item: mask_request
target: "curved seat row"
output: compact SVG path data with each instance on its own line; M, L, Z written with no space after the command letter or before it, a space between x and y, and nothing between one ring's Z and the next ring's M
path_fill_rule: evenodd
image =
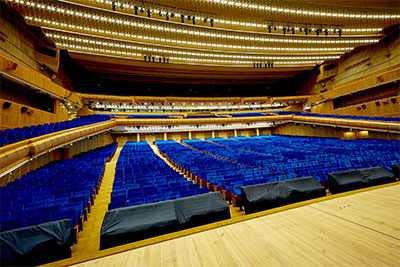
M293 137L282 136L260 136L256 137L221 138L207 139L213 143L200 140L182 140L188 147L173 141L156 141L161 152L183 169L207 182L208 186L219 188L226 191L230 191L234 196L241 197L241 186L287 180L309 176L314 176L320 183L325 184L330 173L355 169L366 168L381 166L390 169L392 165L400 162L400 141L395 141L362 139L364 140L343 140L327 138Z
M82 154L72 159L53 162L39 169L32 171L18 179L10 183L5 187L0 188L1 217L1 221L0 225L1 231L34 225L42 223L64 219L70 219L72 228L76 226L79 219L83 214L95 192L103 175L106 159L112 156L118 144L114 143Z
M53 123L44 124L27 127L0 130L0 147L3 146L43 135L64 130L83 126L109 120L110 116L92 115L66 121Z
M147 142L139 142L137 143L126 143L120 154L117 164L113 188L111 195L111 201L109 205L109 210L124 207L144 204L185 197L209 192L208 188L200 188L198 184L194 184L169 166L159 157L157 156Z

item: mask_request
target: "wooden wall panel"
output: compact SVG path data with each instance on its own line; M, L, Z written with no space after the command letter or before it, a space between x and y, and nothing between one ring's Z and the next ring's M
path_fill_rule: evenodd
M272 130L270 129L264 128L260 128L259 130L259 134L262 135L270 135L272 134Z
M55 103L55 113L47 112L36 108L28 107L30 112L21 113L21 108L28 106L13 102L8 100L0 99L0 129L4 129L36 125L55 122L64 121L68 119L68 110L62 105L60 101L56 100ZM5 102L10 102L11 106L7 109L3 109L2 105Z
M334 114L341 115L367 116L391 117L400 117L400 96L395 96L397 97L393 97L385 98L380 100L367 102L362 104L336 109ZM376 105L376 102L379 102L379 106ZM361 107L365 104L365 108ZM391 101L395 101L394 103Z
M332 127L318 126L313 127L312 125L302 124L300 124L296 125L292 123L288 123L277 127L272 129L272 134L275 135L286 135L303 136L322 137L339 138L340 134Z
M338 66L338 74L333 77L323 81L324 82L324 86L320 83L315 83L315 74L310 75L309 79L313 83L308 83L301 92L304 94L320 94L321 90L327 89L329 91L324 94L329 93L333 89L348 85L352 83L372 76L376 79L389 79L389 77L379 77L378 72L384 70L383 72L390 70L391 66L399 64L400 58L400 39L398 35L394 35L390 41L390 39L371 45L356 49L356 50L343 58L339 59ZM366 87L368 84L364 84Z
M241 129L237 130L237 135L240 136L246 136L250 137L251 136L256 135L256 130L254 129Z

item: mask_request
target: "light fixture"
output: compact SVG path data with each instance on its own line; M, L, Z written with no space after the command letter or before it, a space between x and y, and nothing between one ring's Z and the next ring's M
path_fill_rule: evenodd
M138 7L136 6L134 6L134 14L137 15L138 15Z
M268 31L270 34L272 30L272 26L270 25L268 25Z
M181 15L181 23L184 23L185 17L184 15Z
M283 27L282 29L284 36L286 33L286 27Z
M214 27L214 19L210 19L210 26L213 27Z
M151 15L151 10L149 9L147 9L147 15L150 19Z
M112 10L115 11L116 11L116 5L115 1L112 1Z
M326 29L324 30L325 36L328 36L328 29Z

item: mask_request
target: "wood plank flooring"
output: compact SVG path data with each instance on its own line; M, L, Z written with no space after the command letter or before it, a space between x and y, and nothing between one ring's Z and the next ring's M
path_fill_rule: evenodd
M400 185L395 185L324 201L305 206L284 211L163 242L135 249L82 263L74 266L199 266L334 266L400 266Z

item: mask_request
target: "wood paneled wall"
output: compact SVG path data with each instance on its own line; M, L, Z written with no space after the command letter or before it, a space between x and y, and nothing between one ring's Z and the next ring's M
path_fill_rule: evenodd
M387 68L396 64L400 61L400 39L398 34L395 33L385 39L375 44L370 45L358 48L353 51L348 55L343 56L338 63L338 74L328 79L324 80L324 85L322 82L311 84L307 84L308 88L303 89L300 93L305 94L320 94L321 90L325 89L329 90L336 89L340 86L344 86L348 83L362 77L368 77L373 73ZM315 79L315 73L311 73L309 80L314 81Z
M323 126L316 125L315 127L307 124L303 124L287 123L272 129L271 134L276 135L281 135L304 136L319 137L336 138L345 139L366 138L366 136L359 133L360 132L366 132L361 130L354 130L355 135L350 138L345 137L345 133L349 131L344 128L338 128ZM368 139L373 139L400 140L400 134L381 132L368 131Z
M382 99L375 101L365 102L365 103L338 109L335 110L334 114L341 115L365 116L389 117L400 117L400 95L395 97L391 97ZM379 103L379 107L377 104L375 103Z
M284 124L272 129L272 131L271 131L273 135L286 135L301 136L322 137L339 138L340 136L338 132L333 127L317 126L313 127L312 125L302 124L286 123L288 124Z
M21 108L26 106L18 103L3 99L0 99L0 130L11 128L21 127L55 122L64 121L68 119L68 110L59 100L55 100L55 106L54 113L44 111L36 108L28 107L28 111L23 113L21 112ZM5 110L3 107L3 102L10 102L11 106Z

